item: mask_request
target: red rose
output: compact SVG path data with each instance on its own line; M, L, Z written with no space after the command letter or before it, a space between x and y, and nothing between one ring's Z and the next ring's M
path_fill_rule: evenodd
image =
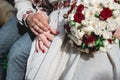
M117 0L115 0L113 1L117 3Z
M106 20L106 19L111 17L112 15L112 10L108 8L104 8L100 13L100 20Z
M120 1L118 0L114 0L115 3L119 3L120 5Z
M84 44L85 42L86 46L87 44L92 43L95 41L95 38L93 34L89 35L84 35L82 40Z
M110 44L113 43L114 40L112 39L108 39L108 41Z
M77 12L82 12L83 9L84 11L84 5L80 4L77 8Z
M85 16L81 13L76 12L74 16L74 20L79 23L81 23L81 21L85 19Z

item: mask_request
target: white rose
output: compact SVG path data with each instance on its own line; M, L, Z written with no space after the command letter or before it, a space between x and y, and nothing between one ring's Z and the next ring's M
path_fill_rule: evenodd
M84 31L86 33L92 32L88 29L91 29L89 27L85 27L81 29L83 30L81 31Z
M115 31L118 27L118 25L116 21L114 20L113 20L109 22L107 26L107 30L111 31Z
M97 35L101 36L103 31L100 29L95 29L95 31L94 31L96 35Z
M119 9L115 9L113 12L113 16L116 17L120 14L120 13Z
M97 25L98 27L99 22L97 18L90 18L93 19L89 21L89 25L93 26L95 28Z
M119 26L120 24L120 14L116 17L116 21Z
M102 47L100 47L100 51L105 52L107 52L106 48Z
M95 30L94 26L92 25L88 26L89 33L90 32L94 32Z
M106 52L111 48L111 44L106 40L103 42L104 46L105 47L100 47L100 50Z
M76 35L78 31L76 27L72 27L70 30L72 35L76 36L74 35Z
M99 3L98 5L94 5L93 8L95 12L99 12L103 9L100 5Z
M108 46L109 44L110 43L106 40L103 42L104 46Z
M77 23L75 25L76 29L77 28L81 26L81 24Z
M95 11L92 9L87 9L87 11L86 9L84 13L86 18L90 18L94 16L95 15Z
M109 7L111 9L116 9L114 5L115 5L115 4L111 2L109 3L108 3L107 7Z
M70 37L77 45L81 45L82 41L79 39L71 35L68 35L68 37Z
M79 30L77 37L77 38L82 39L82 38L85 33L82 31L80 32Z
M118 44L119 43L119 39L115 39L115 43Z
M111 39L113 35L112 36L112 32L110 32L106 30L105 32L104 30L102 34L105 39Z
M105 29L107 25L107 23L102 21L99 22L99 27L101 30L105 30Z
M89 24L89 21L87 20L82 20L81 24L82 24L86 26L90 25Z
M107 51L108 50L111 48L111 44L106 40L105 42L104 40L104 47Z

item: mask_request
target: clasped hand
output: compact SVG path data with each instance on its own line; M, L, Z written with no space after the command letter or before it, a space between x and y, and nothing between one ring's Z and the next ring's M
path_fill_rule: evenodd
M41 50L44 54L45 52L45 46L49 48L50 47L50 43L53 41L55 34L56 36L59 32L53 28L49 25L49 19L45 12L41 12L39 13L35 13L31 14L27 17L26 21L30 29L36 36L36 52L39 52Z

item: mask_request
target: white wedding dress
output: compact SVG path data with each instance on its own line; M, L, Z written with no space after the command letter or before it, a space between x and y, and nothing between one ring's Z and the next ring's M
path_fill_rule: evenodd
M68 8L64 9L58 10L52 12L50 16L50 25L53 26L59 30L60 34L55 37L52 43L50 48L48 49L46 53L43 54L42 52L36 53L35 50L35 39L32 45L30 56L28 60L27 70L26 75L26 80L120 80L120 51L119 46L118 44L114 44L112 45L112 49L110 49L108 53L104 53L98 52L94 54L83 54L79 52L74 48L70 46L64 32L64 30L63 23L64 25L63 14L65 14L68 10Z

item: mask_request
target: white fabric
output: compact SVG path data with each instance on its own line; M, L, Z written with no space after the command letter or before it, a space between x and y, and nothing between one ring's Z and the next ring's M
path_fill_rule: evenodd
M15 0L15 8L17 8L17 17L21 24L22 20L23 15L27 12L25 11L31 11L35 12L35 10L32 5L32 0Z
M27 11L31 11L36 12L36 10L37 9L33 8L34 1L36 0L32 1L34 0L15 0L15 7L17 10L17 17L20 23L23 24L22 21L23 15L26 14ZM48 0L51 2L57 1L59 0Z
M63 18L63 14L67 12L68 9L61 9L63 10L58 10L53 12L50 16L51 21L50 24L51 25L58 29L60 32L60 34L56 36L52 43L51 47L47 50L47 52L43 54L42 52L36 53L35 50L35 40L33 43L29 59L28 60L27 70L26 75L26 80L120 80L120 52L119 45L117 44L113 44L112 49L108 52L110 53L102 53L98 52L95 54L82 54L72 47L70 45L65 35L63 26L64 22Z

